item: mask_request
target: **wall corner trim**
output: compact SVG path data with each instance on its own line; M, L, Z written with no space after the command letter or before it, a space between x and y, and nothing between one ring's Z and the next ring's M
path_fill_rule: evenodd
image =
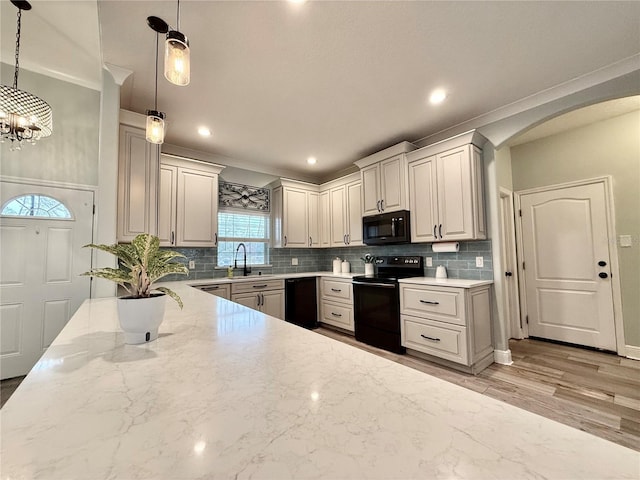
M507 349L508 350L494 350L494 359L495 363L503 365L512 365L513 363L512 359L511 350ZM640 347L639 349L639 355L640 353Z

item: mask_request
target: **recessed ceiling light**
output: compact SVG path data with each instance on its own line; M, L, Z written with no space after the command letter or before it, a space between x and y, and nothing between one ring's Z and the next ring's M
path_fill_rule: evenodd
M437 89L432 92L430 96L429 100L431 104L438 104L442 102L446 99L447 95L445 91L442 89Z
M314 157L310 157L307 159L307 163L311 165L317 164L316 163L316 158Z
M206 137L211 136L211 132L209 128L203 126L198 128L198 133L202 136Z

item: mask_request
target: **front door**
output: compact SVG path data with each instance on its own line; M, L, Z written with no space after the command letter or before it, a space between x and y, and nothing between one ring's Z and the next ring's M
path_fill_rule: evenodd
M90 279L79 274L91 269L91 250L81 248L92 241L93 203L93 192L89 191L29 185L2 181L0 185L0 204L2 208L0 223L0 377L4 379L27 374L83 301L90 297Z
M522 235L526 300L526 314L529 320L529 335L599 348L613 351L617 351L614 321L608 229L604 182L599 182L521 195L522 225Z

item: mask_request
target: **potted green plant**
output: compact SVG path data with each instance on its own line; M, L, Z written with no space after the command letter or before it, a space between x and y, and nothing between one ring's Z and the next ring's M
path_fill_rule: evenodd
M149 234L140 234L134 238L130 244L116 244L112 245L90 244L84 246L112 254L119 259L118 268L100 268L90 270L82 275L111 280L125 289L129 295L118 298L118 314L120 325L125 334L125 344L136 344L148 342L157 339L158 329L163 319L167 295L174 299L182 310L183 304L179 296L169 288L154 286L154 282L170 274L189 274L186 266L174 259L185 256L175 251L159 249L159 238Z

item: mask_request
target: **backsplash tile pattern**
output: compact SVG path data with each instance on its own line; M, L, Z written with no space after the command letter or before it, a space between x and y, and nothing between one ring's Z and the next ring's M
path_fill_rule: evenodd
M332 261L336 256L351 263L351 272L364 273L364 264L360 258L369 253L375 256L387 255L407 255L432 257L433 267L425 267L424 276L434 277L437 266L444 265L450 278L493 280L493 272L491 240L460 242L460 251L449 253L434 253L430 244L423 243L385 246L340 247L336 248L322 249L301 248L297 249L270 249L270 259L271 267L253 267L252 275L260 272L267 274L297 273L317 271L328 271L332 269ZM162 280L186 280L218 278L226 276L226 269L215 269L217 248L177 248L175 249L186 256L185 263L189 260L195 260L195 269L191 269L188 277L177 275L169 276ZM476 256L483 256L484 267L480 268L475 266ZM298 258L298 266L291 266L291 258Z

